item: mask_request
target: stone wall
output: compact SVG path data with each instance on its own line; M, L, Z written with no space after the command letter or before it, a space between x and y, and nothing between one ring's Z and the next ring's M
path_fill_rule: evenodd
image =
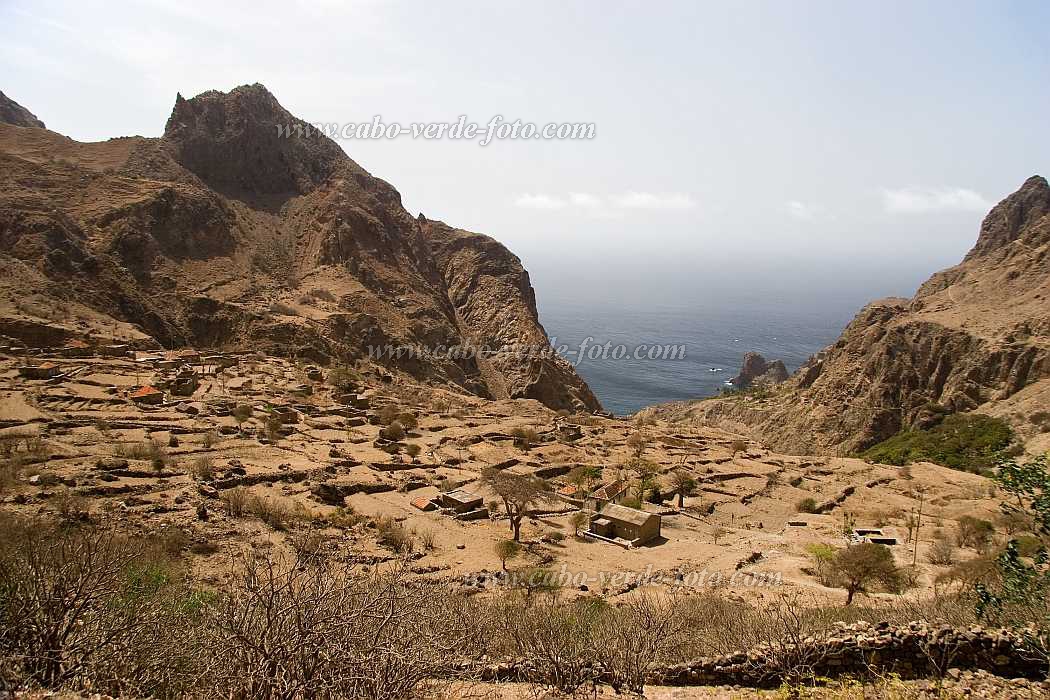
M724 656L703 658L688 663L650 667L647 674L646 684L672 686L736 686L758 688L778 687L784 680L801 677L870 676L892 672L906 679L948 676L950 670L983 671L1006 678L1045 679L1048 671L1046 658L1033 651L1033 630L936 627L917 622L901 627L860 622L852 625L842 624L831 633L820 637L808 637L798 644L770 644ZM543 666L523 661L506 661L501 663L457 670L488 681L546 682ZM593 676L599 683L613 683L615 679L610 669L598 665L593 670ZM1044 650L1048 641L1044 636L1042 642Z

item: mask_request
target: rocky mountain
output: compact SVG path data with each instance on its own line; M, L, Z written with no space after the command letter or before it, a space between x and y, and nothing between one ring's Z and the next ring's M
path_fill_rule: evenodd
M28 110L10 98L0 91L0 123L9 124L16 126L26 127L45 128L44 123Z
M656 414L718 425L754 436L779 449L799 453L848 453L870 446L906 428L929 427L947 413L977 411L1006 419L1034 451L1050 449L1050 438L1040 425L1050 405L1050 187L1044 177L1034 176L990 211L984 220L976 244L959 265L933 275L911 299L884 299L870 304L855 317L836 342L809 360L769 398L736 397L665 406L651 411Z
M51 343L75 336L118 337L143 344L251 349L326 363L358 360L481 396L534 397L555 408L599 410L600 404L567 362L539 352L523 357L502 350L504 345L521 342L548 349L529 279L517 258L493 239L410 216L393 186L369 174L335 143L286 111L262 85L177 98L162 138L122 137L99 143L79 143L50 131L0 124L0 335L31 344ZM476 342L492 344L494 356L480 358L433 350Z

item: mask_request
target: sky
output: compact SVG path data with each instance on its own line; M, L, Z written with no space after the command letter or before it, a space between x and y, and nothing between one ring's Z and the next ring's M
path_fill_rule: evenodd
M355 161L396 186L408 211L494 236L515 251L530 270L541 301L602 299L637 305L685 304L724 293L796 299L858 299L910 292L933 271L956 263L972 245L986 210L1033 174L1050 172L1050 3L1042 2L458 2L198 2L155 0L136 3L0 0L0 88L62 134L84 141L126 135L160 136L176 96L261 82L289 111L311 122L453 123L461 115L484 126L494 115L536 123L594 123L594 138L574 140L429 140L414 138L339 141Z

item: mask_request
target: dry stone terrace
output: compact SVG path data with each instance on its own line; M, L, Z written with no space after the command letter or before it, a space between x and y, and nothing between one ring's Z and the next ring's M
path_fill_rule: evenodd
M818 599L840 601L844 592L818 584L807 547L817 542L844 546L854 527L877 528L901 543L892 548L899 564L914 556L905 524L922 491L929 525L917 549L920 572L913 594L930 589L944 568L926 562L935 527L950 531L961 514L995 519L996 503L984 478L923 464L905 470L842 458L813 458L774 454L727 432L657 423L641 425L600 416L558 414L532 400L488 401L421 384L363 365L353 390L328 384L329 368L254 354L76 352L56 348L38 351L30 360L58 365L58 376L40 380L23 376L24 354L10 351L0 361L0 443L19 460L18 473L3 486L2 507L28 515L86 518L135 534L170 533L182 544L189 567L205 580L225 575L223 551L242 546L280 550L313 536L336 557L372 562L389 560L412 548L420 578L473 577L499 568L493 545L512 534L501 500L481 484L482 470L491 467L546 479L553 491L569 487L575 469L586 467L592 476L578 487L589 493L604 485L622 483L615 500L659 516L659 536L628 548L581 536L571 517L589 502L575 495L533 503L521 529L525 552L511 566L563 567L592 581L585 592L617 596L626 591L593 584L608 572L656 572L669 582L688 572L746 572L771 576ZM654 465L663 502L631 504L639 479L626 465L638 456ZM681 506L668 483L674 471L689 473L697 484ZM449 493L476 494L482 505L468 504L477 518L457 518ZM163 398L154 404L134 400L143 387L155 387ZM770 596L769 590L739 588L726 593L741 598ZM398 525L410 542L391 545L387 531ZM390 439L387 424L398 418L405 434ZM193 381L173 393L173 378L193 375ZM814 513L798 513L797 502L814 499Z

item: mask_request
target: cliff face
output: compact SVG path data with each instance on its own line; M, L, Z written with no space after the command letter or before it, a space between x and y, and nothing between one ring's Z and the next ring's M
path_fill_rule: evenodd
M768 400L720 399L656 409L668 415L716 424L750 434L779 449L802 453L843 453L862 449L909 427L926 427L942 412L978 411L1004 417L1026 438L1045 440L1034 432L1028 416L1039 407L1050 406L1050 187L1042 177L1033 177L986 215L976 244L959 265L933 275L911 299L887 299L869 305L856 316L836 342L813 357Z
M0 267L36 295L70 309L69 325L82 324L81 333L102 333L105 326L137 329L166 347L189 344L205 347L248 348L324 361L369 359L369 347L462 345L479 337L504 342L517 337L546 347L527 274L513 255L492 239L413 218L403 207L397 190L357 165L336 145L287 112L263 86L255 85L184 99L179 95L161 139L125 138L83 145L51 132L0 124ZM565 363L501 353L489 361L426 352L371 358L392 370L481 395L529 396L557 408L600 409L585 383ZM0 304L0 317L42 316L25 305L13 310ZM454 254L449 252L444 231L458 233ZM35 318L36 326L58 323L56 318Z
M10 124L16 126L26 127L45 128L44 123L28 110L16 102L0 92L0 123Z
M464 335L475 345L488 351L479 360L492 392L497 397L534 398L551 407L566 408L581 405L593 410L601 409L597 399L568 362L550 352L547 336L539 321L534 294L528 275L517 257L496 241L486 236L450 227L441 222L421 218L422 229L442 275Z

